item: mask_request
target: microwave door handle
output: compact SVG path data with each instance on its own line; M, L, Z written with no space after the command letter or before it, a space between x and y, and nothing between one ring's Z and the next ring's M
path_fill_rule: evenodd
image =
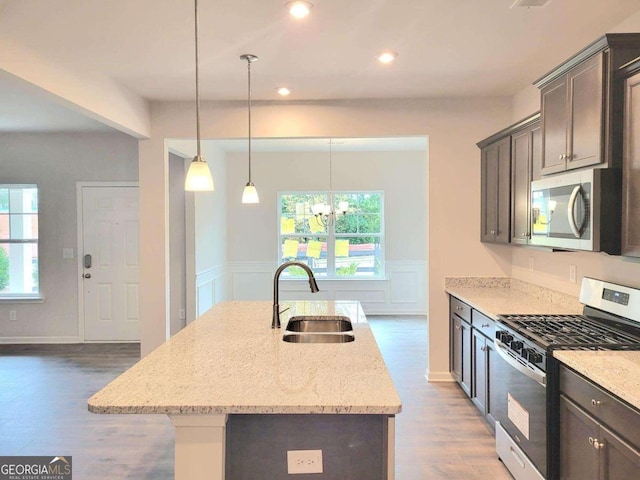
M577 184L574 188L570 196L568 204L568 215L569 225L573 233L576 238L581 238L581 228L576 224L575 217L575 209L578 197L582 192L581 186Z

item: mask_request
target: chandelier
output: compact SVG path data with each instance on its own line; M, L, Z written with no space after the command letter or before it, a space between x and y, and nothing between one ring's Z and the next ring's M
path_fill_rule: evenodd
M336 212L332 206L334 196L332 182L332 139L329 139L329 186L330 204L318 203L313 205L311 208L312 213L315 217L318 223L326 227L334 224L338 215L346 215L348 210L349 204L347 201L342 201L338 203L338 209Z

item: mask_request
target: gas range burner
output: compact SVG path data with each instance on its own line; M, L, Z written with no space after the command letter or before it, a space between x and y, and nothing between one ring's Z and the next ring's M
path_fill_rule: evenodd
M594 345L610 346L640 343L640 338L610 327L581 315L535 315L499 315L500 319L517 331L528 337L539 345L546 348L551 346Z

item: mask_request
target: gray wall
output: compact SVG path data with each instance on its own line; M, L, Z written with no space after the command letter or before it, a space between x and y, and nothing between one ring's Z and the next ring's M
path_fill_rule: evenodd
M138 181L138 140L121 133L67 133L27 134L9 133L0 135L0 183L34 183L38 184L40 197L39 244L40 290L45 300L40 303L8 303L0 300L0 341L75 341L78 336L77 207L76 182L103 181ZM74 248L74 259L62 259L62 248ZM17 311L17 321L9 321L9 310Z

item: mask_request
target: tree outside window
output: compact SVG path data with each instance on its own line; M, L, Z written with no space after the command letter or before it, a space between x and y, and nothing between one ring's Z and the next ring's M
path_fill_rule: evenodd
M38 192L37 185L0 185L0 297L33 297L39 295L38 254Z
M301 261L308 264L317 276L332 278L378 278L384 276L383 233L383 192L294 192L279 194L280 248L279 263L291 260ZM312 206L321 203L332 206L335 213L333 221L325 224L312 213ZM283 274L291 276L304 275L302 269L288 268ZM339 211L340 202L348 202L349 207L345 215Z

